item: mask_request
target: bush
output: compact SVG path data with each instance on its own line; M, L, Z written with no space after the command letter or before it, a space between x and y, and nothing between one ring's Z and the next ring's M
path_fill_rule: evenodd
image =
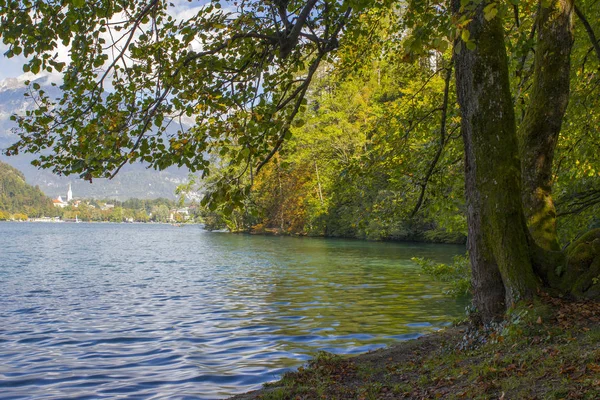
M12 217L13 220L22 221L26 221L28 218L28 216L24 214L20 213L14 213Z
M448 283L450 287L445 293L456 297L470 294L472 289L471 282L471 270L468 255L460 255L454 257L452 264L437 263L431 260L422 258L412 258L412 260L421 266L423 272L431 276L438 281Z

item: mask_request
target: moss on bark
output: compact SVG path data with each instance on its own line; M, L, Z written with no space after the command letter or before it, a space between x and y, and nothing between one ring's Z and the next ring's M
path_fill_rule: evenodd
M462 122L461 126L466 156L466 191L469 238L468 246L473 270L474 302L484 319L493 319L495 313L501 313L521 299L530 298L536 291L539 281L533 270L527 238L527 228L521 202L521 171L514 113L509 84L508 62L505 48L503 26L500 18L485 20L483 10L490 2L482 2L469 12L472 19L469 25L470 37L476 44L475 50L465 50L455 55L457 92L461 110ZM454 1L454 10L460 18L461 12L460 2Z
M564 252L560 251L556 230L556 214L551 194L553 156L569 96L570 55L573 41L572 22L573 0L554 0L540 8L535 63L535 76L529 106L519 132L518 142L511 94L503 27L501 18L484 19L483 9L491 2L473 2L465 6L458 0L452 0L456 20L468 19L469 38L477 44L474 50L463 50L455 55L457 92L462 118L461 126L465 148L467 217L469 232L468 244L473 272L474 302L485 321L521 300L534 296L538 288L543 287L578 297L591 297L600 295L600 231L586 235Z
M548 6L544 5L540 9L537 21L537 40L534 65L534 82L525 116L519 128L519 133L523 187L522 199L525 213L530 231L537 244L544 249L555 251L560 250L556 228L556 212L551 193L553 180L552 173L552 165L556 145L569 99L570 85L570 58L573 41L573 0L552 0Z
M566 260L565 271L559 286L562 290L569 293L577 298L600 298L600 229L594 229L584 235L574 242L565 250Z

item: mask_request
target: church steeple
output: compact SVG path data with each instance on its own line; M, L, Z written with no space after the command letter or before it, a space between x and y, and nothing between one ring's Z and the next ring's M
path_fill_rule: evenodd
M72 199L72 193L71 184L69 184L69 186L67 194L67 202L70 202Z

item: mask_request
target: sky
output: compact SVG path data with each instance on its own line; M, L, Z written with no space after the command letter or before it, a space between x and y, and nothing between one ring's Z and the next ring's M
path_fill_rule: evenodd
M23 56L19 56L9 59L4 56L4 53L8 50L8 46L0 43L0 54L2 54L0 61L0 80L13 77L17 77L23 74L22 67L26 60Z
M22 55L8 59L4 54L8 49L8 46L3 44L0 40L0 81L9 78L16 78L23 75L23 66L27 60ZM197 0L193 1L183 0L173 0L169 1L176 6L172 9L171 7L172 15L179 19L184 19L192 17L203 5L209 2L208 0ZM68 61L68 49L63 47L58 49L60 59L64 61ZM56 73L52 80L55 81L60 81L60 75ZM39 76L50 75L46 72L39 75Z

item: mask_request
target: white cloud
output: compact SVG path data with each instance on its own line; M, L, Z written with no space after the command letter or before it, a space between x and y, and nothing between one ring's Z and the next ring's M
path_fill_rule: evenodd
M3 55L8 50L8 46L0 43L0 81L10 78L18 78L20 81L36 79L42 77L47 77L49 82L59 83L62 82L62 73L55 72L51 73L44 71L35 76L23 73L23 66L28 60L21 55L9 59ZM189 19L193 17L207 5L210 1L204 0L200 0L196 2L191 2L187 0L170 0L175 6L168 9L169 14L173 16L177 21L181 21ZM70 59L69 53L69 49L60 42L56 50L58 61L69 63ZM107 42L107 47L112 39L108 33L102 34L102 36ZM229 12L234 12L235 8L226 6L222 11ZM112 22L122 20L123 14L112 18ZM108 50L109 60L106 62L112 62L113 58L112 51ZM200 44L194 43L193 47L196 51L200 50Z
M42 71L36 75L30 72L26 73L23 72L23 65L29 60L22 55L16 56L8 58L3 54L8 50L8 46L0 43L0 82L9 78L16 78L20 81L31 80L37 79L43 77L47 77L49 82L62 82L62 73L55 71L51 73L46 71ZM57 61L69 63L69 49L60 43L56 50L57 56Z
M8 78L14 78L22 74L23 74L23 65L26 61L25 57L21 55L9 59L3 54L8 50L8 46L0 43L0 80Z
M175 20L180 21L188 20L198 14L198 12L202 10L205 6L199 6L195 7L191 7L186 9L177 7L173 8L169 14L175 18Z

